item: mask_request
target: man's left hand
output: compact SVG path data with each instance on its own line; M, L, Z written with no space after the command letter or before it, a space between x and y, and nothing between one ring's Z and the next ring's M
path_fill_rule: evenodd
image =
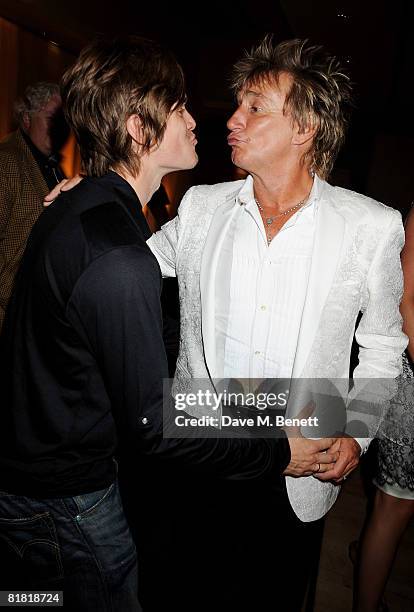
M332 469L320 474L314 472L314 477L322 481L334 481L335 483L339 483L346 479L349 475L358 465L361 452L361 447L355 439L351 437L342 437L337 439L337 440L331 448L331 451L339 451L339 457Z

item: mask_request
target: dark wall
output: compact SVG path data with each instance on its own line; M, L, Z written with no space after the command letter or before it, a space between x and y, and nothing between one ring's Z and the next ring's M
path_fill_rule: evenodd
M346 145L337 162L332 181L372 196L404 210L414 198L411 176L411 165L414 131L411 120L412 108L411 83L414 66L412 46L410 40L413 17L413 3L408 0L395 0L391 3L378 0L279 0L197 3L197 14L185 3L144 3L125 0L95 0L73 1L69 5L51 0L0 0L0 15L19 25L21 31L29 31L45 44L51 39L60 45L54 50L63 58L56 75L90 38L97 34L137 33L161 40L174 50L187 73L190 107L198 121L200 164L194 171L170 177L165 186L174 207L189 184L227 180L234 176L225 139L227 120L234 106L228 87L228 80L231 66L243 49L248 48L268 32L274 32L279 40L297 36L323 44L340 57L347 67L355 84L356 104ZM0 97L1 127L6 123L13 91L17 90L29 74L35 77L46 74L52 46L48 45L44 53L24 51L24 45L6 70L0 69L1 89L11 82L10 94Z

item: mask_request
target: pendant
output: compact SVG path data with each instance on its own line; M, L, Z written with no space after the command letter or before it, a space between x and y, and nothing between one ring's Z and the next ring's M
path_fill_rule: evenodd
M273 219L271 218L267 218L266 220L266 224L269 225L271 225L273 223Z

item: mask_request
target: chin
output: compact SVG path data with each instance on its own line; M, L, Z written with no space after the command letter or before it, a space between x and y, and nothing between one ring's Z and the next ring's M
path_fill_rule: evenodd
M251 171L248 167L249 164L239 157L235 156L232 156L232 162L235 167L245 172L249 173Z
M193 152L185 157L185 156L180 160L176 160L176 164L170 167L170 172L180 171L185 170L189 170L193 168L197 165L198 161L198 155L194 150Z
M187 165L185 169L190 169L194 168L197 164L199 160L197 153L192 156L192 159Z
M243 157L237 149L234 149L232 152L231 157L232 163L238 167L242 167L243 163Z

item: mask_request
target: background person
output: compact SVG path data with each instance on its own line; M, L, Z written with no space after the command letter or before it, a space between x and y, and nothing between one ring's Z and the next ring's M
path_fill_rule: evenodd
M25 247L28 236L35 222L43 210L43 197L65 177L59 165L59 152L68 134L63 118L59 86L53 83L39 82L27 87L22 97L17 100L14 108L16 121L19 128L0 144L0 331L4 318L5 310L10 297L14 281Z
M388 609L385 602L381 601L401 539L414 513L414 381L412 365L414 357L414 214L412 208L406 222L406 238L401 258L404 276L404 293L401 305L405 331L409 340L407 352L403 359L403 378L401 382L401 389L392 406L386 428L378 441L378 468L374 483L377 488L372 508L363 531L358 553L359 561L356 576L354 611L359 612L375 612Z

